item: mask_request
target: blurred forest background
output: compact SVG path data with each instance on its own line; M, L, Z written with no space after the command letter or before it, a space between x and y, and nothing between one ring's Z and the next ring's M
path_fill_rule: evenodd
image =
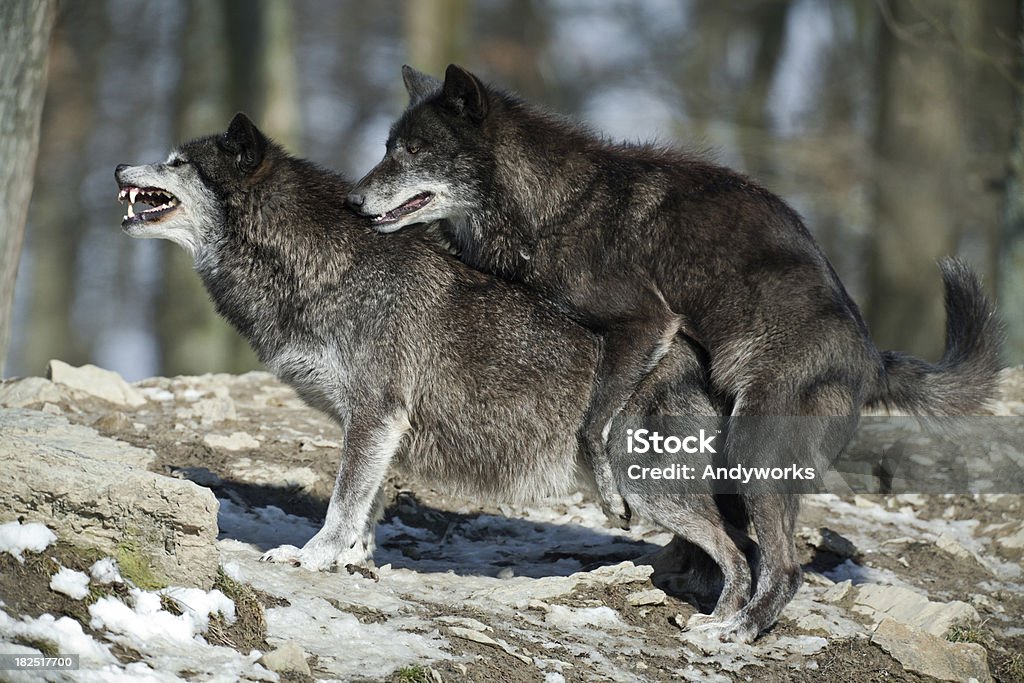
M50 357L111 368L133 380L156 374L244 371L258 366L245 344L214 313L184 252L163 241L134 241L123 235L112 172L116 163L150 163L164 158L172 144L223 129L235 111L243 110L296 153L359 178L380 158L389 124L406 105L399 69L406 62L439 76L451 60L546 107L578 118L616 138L651 139L707 150L723 163L745 170L799 210L863 310L880 347L905 349L935 360L941 352L943 317L937 258L959 253L983 273L1010 326L1009 362L1024 361L1024 212L1022 114L1021 2L1011 0L663 0L589 2L585 0L396 0L373 2L346 0L71 0L59 3L51 38L38 161L17 282L5 375L40 374Z

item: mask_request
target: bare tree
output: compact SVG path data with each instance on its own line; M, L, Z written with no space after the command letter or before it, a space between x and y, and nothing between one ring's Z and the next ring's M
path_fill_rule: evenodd
M898 348L934 359L942 349L944 317L936 260L953 252L961 234L957 209L965 199L963 183L963 114L960 108L954 54L939 47L932 32L910 33L908 27L928 27L915 0L893 0L879 4L886 20L882 26L874 187L875 229L869 249L868 303L865 312L874 337L881 348ZM941 0L927 4L937 25L954 26L965 6L955 0Z
M32 186L39 139L40 121L45 90L49 38L55 16L56 0L40 0L36 2L0 2L0 376L2 376L10 330L10 322L14 287Z
M405 31L408 48L408 61L420 70L437 75L442 74L449 62L462 62L465 52L465 40L467 36L468 8L466 0L407 0L405 7Z

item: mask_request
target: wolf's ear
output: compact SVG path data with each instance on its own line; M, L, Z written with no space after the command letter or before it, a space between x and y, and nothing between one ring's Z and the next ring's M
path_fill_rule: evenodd
M446 70L443 91L445 100L458 112L478 121L483 119L487 116L489 109L489 101L487 92L484 86L473 74L454 64L450 64Z
M227 131L221 138L221 146L228 152L237 156L237 162L240 170L246 173L252 173L263 160L267 145L267 139L249 118L244 113L238 112L232 120Z
M403 65L402 70L402 75L405 86L410 98L409 106L414 106L433 94L441 90L443 84L439 79L417 70L408 65Z

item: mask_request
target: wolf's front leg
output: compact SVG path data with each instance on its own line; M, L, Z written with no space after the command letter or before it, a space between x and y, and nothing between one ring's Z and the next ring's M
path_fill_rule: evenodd
M288 544L268 551L260 559L264 561L285 562L315 571L326 571L336 566L344 568L348 565L366 566L373 551L373 530L376 524L374 505L389 465L410 425L404 410L395 410L388 412L374 412L370 417L365 413L353 418L346 435L342 461L323 527L300 549Z

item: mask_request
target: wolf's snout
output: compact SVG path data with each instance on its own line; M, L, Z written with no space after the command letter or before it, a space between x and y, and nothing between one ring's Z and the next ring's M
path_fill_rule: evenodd
M365 201L365 197L362 193L356 192L352 192L347 195L346 200L348 204L354 208L361 208Z

